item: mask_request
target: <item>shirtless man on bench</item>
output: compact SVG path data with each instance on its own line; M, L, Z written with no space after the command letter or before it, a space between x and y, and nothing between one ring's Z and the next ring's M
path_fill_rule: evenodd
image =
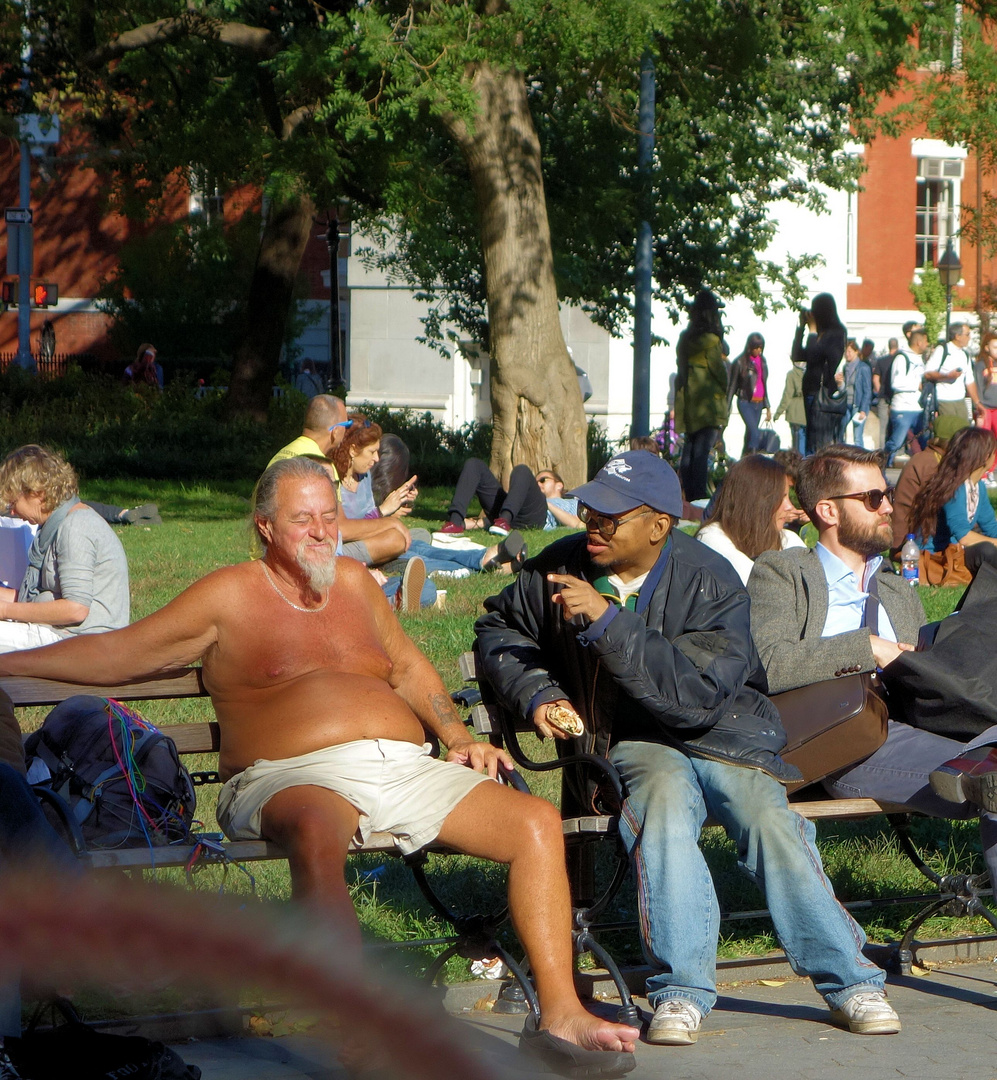
M539 1031L528 1021L520 1044L554 1070L567 1073L582 1064L595 1070L584 1075L618 1076L633 1068L637 1029L601 1020L584 1009L573 987L569 895L559 814L551 804L487 779L513 764L506 752L470 737L433 666L402 631L385 598L363 565L336 555L337 501L332 482L318 463L295 457L269 467L258 485L254 521L265 550L264 558L216 570L187 589L163 609L124 629L0 656L0 673L106 685L152 676L199 661L221 730L219 820L231 839L266 837L288 853L294 897L334 916L360 949L360 933L343 874L349 847L371 832L390 832L403 853L436 841L458 851L508 864L509 903L514 925L530 959L542 1012ZM428 756L427 733L447 746L446 762Z

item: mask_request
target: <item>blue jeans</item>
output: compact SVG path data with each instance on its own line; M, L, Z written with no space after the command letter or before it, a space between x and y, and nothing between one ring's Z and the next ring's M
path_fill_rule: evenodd
M759 443L759 428L764 407L764 402L753 402L748 400L738 399L737 405L739 413L745 425L745 433L742 456L757 450Z
M806 456L806 426L799 424L790 424L791 432L791 440L792 448L796 450L801 456Z
M982 811L970 803L958 804L946 801L934 793L929 784L930 773L948 760L962 754L965 750L987 745L997 745L997 727L991 727L966 744L906 724L889 721L887 740L876 752L857 765L822 782L828 793L837 798L855 798L866 797L900 805L931 817L962 820L978 816L984 860L992 883L997 882L997 815Z
M863 445L864 428L866 423L866 419L860 420L856 420L853 415L852 422L852 443L857 446L862 447Z
M479 550L451 550L447 548L436 547L419 540L413 540L408 549L398 557L404 561L417 555L422 558L426 566L427 574L442 571L452 571L462 568L467 568L474 572L480 571L483 552Z
M889 431L886 441L885 449L887 457L887 466L892 465L894 457L898 451L905 446L908 432L913 428L916 435L920 427L920 422L923 415L921 411L890 411L890 418Z
M833 1010L862 989L883 989L885 974L861 954L866 935L836 900L814 845L815 826L790 810L783 786L760 770L692 758L669 746L641 741L618 743L609 756L621 773L627 790L620 826L621 836L631 856L637 877L640 924L646 959L662 971L647 980L647 996L652 1008L669 999L689 1000L706 1015L716 1002L716 952L719 934L719 908L713 882L699 846L700 831L708 815L720 823L737 847L739 868L764 890L773 925L795 973L808 976Z

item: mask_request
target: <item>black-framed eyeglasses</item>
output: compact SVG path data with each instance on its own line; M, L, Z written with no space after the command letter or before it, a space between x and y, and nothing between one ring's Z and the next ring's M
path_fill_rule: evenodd
M830 496L829 499L857 499L863 502L867 510L873 512L878 511L884 500L888 500L892 504L894 499L895 487L890 485L885 490L875 489L861 492Z
M587 527L591 524L604 539L611 539L616 533L620 526L639 517L654 513L652 509L648 508L628 516L610 516L597 513L587 506L581 504L578 509L578 517Z

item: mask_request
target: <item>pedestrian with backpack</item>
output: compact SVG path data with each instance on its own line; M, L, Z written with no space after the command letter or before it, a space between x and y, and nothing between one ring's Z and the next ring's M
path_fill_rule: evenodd
M908 350L899 350L894 356L890 372L891 401L889 430L886 443L887 466L891 466L898 451L905 445L910 431L919 432L922 425L922 408L920 400L924 369L923 356L928 348L927 335L923 328L914 328L910 334L910 344Z

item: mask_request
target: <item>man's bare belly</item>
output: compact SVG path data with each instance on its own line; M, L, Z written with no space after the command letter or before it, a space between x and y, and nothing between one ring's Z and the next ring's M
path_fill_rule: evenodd
M271 686L212 686L206 678L221 731L220 773L223 781L240 772L259 759L282 759L308 753L321 748L362 739L382 738L421 744L427 740L421 723L386 681L377 677L319 669Z

